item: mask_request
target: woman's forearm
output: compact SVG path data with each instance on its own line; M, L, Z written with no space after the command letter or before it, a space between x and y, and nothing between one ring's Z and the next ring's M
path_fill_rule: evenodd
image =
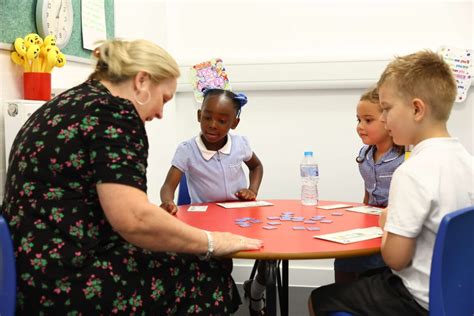
M138 189L125 185L109 183L97 184L97 189L101 205L107 218L114 230L118 232L127 241L137 246L154 251L166 251L183 253L202 254L209 252L210 240L207 233L202 230L183 223L159 207L149 202L145 193ZM230 233L222 232L211 232L210 236L213 242L215 256L221 256L243 250L258 250L262 245L261 241Z
M202 254L206 252L208 243L206 234L200 229L188 225L180 221L162 209L152 204L149 204L149 210L142 209L141 216L140 225L136 226L134 231L120 233L127 241L140 247L154 251L165 251Z
M190 253L205 253L207 250L207 235L201 230L188 225L176 219L176 218L157 206L149 202L145 193L139 190L128 186L117 184L99 184L98 190L100 201L107 218L114 229L126 240L135 245L154 251L166 251Z

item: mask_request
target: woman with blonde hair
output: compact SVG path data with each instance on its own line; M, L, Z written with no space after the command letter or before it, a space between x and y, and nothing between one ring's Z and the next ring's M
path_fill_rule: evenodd
M148 200L146 174L148 147L145 122L162 117L164 104L172 98L176 90L179 68L174 59L162 48L145 40L128 41L112 40L101 43L93 54L97 61L96 68L87 81L63 93L46 103L29 118L16 137L10 154L5 197L2 206L2 214L8 221L16 251L16 264L18 276L17 314L86 315L115 314L186 315L190 314L223 315L234 312L240 302L233 280L224 260L216 260L211 257L261 247L261 241L221 232L208 232L186 225Z

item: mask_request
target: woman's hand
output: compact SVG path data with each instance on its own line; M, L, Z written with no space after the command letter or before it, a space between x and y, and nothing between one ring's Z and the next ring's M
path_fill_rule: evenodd
M173 201L166 201L168 202L164 202L159 206L162 208L172 215L175 215L177 213L178 209L176 205Z
M249 189L242 189L235 193L236 197L240 200L247 201L251 201L256 200L256 198L257 194L253 191Z
M240 251L245 250L258 250L263 246L263 242L260 240L250 238L225 232L211 232L214 242L214 256L223 256Z

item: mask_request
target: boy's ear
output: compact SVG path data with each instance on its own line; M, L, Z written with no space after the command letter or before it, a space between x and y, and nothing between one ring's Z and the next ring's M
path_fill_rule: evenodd
M412 100L412 104L414 116L415 121L421 121L427 114L427 106L424 101L418 98L416 98Z
M233 125L232 123L231 129L235 129L238 125L240 121L240 118L236 117L234 120Z
M197 112L197 119L200 124L201 121L201 112L200 108Z

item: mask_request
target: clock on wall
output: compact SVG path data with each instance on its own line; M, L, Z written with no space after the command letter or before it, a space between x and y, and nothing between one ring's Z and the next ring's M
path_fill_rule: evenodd
M67 45L71 37L73 26L73 17L74 19L73 11L72 0L38 0L36 8L36 23L39 35L43 38L51 34L56 37L56 46L62 49Z

